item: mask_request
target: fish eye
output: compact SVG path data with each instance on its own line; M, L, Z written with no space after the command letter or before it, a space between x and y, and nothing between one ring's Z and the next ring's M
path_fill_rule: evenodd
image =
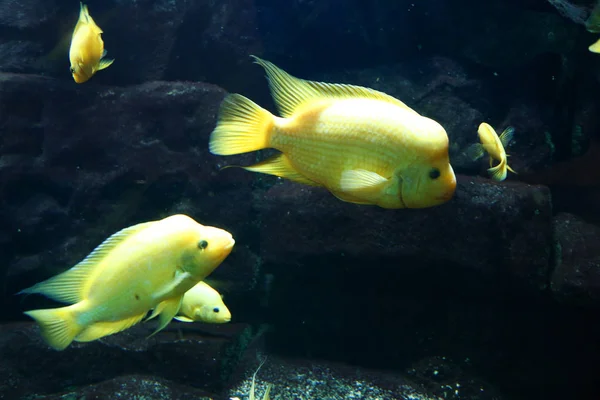
M440 177L441 174L439 169L435 168L432 168L429 172L429 177L433 180L434 180Z
M214 309L213 307L213 312L218 313L220 311L219 308L215 307Z
M70 71L73 75L75 73L75 69L72 67L70 67Z
M205 240L200 240L198 243L198 248L203 250L207 248L208 244L209 243Z

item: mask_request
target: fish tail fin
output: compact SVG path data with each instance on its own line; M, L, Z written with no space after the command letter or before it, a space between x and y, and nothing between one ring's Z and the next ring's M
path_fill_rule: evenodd
M488 168L488 172L494 180L498 181L502 181L506 179L507 173L507 164L506 160L502 160L496 167Z
M76 322L75 316L72 310L72 306L52 309L41 309L28 311L24 313L34 319L40 327L42 337L54 350L64 350L84 328Z
M270 138L274 123L274 117L270 112L262 108L244 96L237 94L230 94L223 101L220 108L217 126L211 134L209 141L209 149L211 153L219 155L228 155L244 153L259 150L269 147Z

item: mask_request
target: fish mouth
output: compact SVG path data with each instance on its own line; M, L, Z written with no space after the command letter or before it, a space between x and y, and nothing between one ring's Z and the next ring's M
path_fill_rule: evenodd
M450 191L444 194L445 195L435 197L436 200L444 201L444 202L448 201L453 198L454 192L455 191Z
M235 243L235 240L232 238L231 238L229 243L224 246L224 250L230 250L234 247Z

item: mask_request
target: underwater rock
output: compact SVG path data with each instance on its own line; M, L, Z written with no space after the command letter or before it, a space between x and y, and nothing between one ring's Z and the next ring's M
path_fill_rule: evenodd
M2 312L11 312L8 305L19 300L13 294L22 288L70 267L85 257L91 250L114 232L139 222L159 219L174 213L188 214L204 224L219 226L230 231L240 243L252 243L253 231L242 229L249 222L252 174L234 170L227 174L218 174L219 162L207 149L208 136L214 127L218 107L225 93L221 88L208 84L184 82L153 82L122 88L75 84L46 77L0 73L0 124L2 131L0 142L0 237L10 238L0 253L1 277L8 274L9 280L0 285L5 306ZM245 255L235 249L229 261ZM13 308L22 311L22 304Z
M8 398L24 398L28 396L37 395L45 399L61 398L65 395L109 395L98 398L114 398L116 393L129 393L137 389L144 389L141 393L149 399L160 398L157 394L170 394L172 399L199 398L209 392L220 392L229 376L226 370L226 354L236 347L237 338L248 328L244 324L211 325L179 323L175 321L164 330L151 338L146 338L153 330L152 323L138 325L123 332L89 343L75 343L61 353L51 350L41 339L37 328L32 323L0 324L0 374L3 378L0 382L0 394Z
M89 399L112 399L116 398L131 399L154 400L212 400L215 398L208 395L205 391L162 379L149 376L137 375L127 375L113 378L109 380L75 389L69 389L58 394L42 395L35 396L36 400L55 400L76 399L80 400Z
M244 87L246 80L245 73L251 64L248 54L260 54L261 46L255 19L256 11L252 0L241 0L189 2L176 0L166 1L142 1L120 0L106 2L90 0L86 2L95 21L104 32L102 36L109 57L115 59L114 65L93 78L95 82L123 85L163 79L203 81L231 86L239 90ZM41 73L72 81L68 56L71 35L77 21L79 7L77 3L34 0L5 0L0 5L0 30L8 32L0 42L0 70L6 72Z
M552 274L552 290L557 298L568 303L583 305L600 305L600 227L589 223L574 215L560 212L555 218L556 251L557 264Z
M351 263L354 257L392 258L399 268L415 258L422 264L441 263L469 268L480 274L500 274L514 278L535 288L546 288L552 242L552 214L549 190L545 187L512 182L497 183L483 178L459 176L456 194L451 201L441 206L418 210L387 210L341 202L325 190L285 182L255 195L255 206L259 212L262 232L270 232L261 239L261 256L264 261L277 265L282 263L299 266L311 258L334 256Z

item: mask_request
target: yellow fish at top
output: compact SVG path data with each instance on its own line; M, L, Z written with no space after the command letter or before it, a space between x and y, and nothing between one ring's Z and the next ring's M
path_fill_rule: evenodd
M265 68L273 97L282 117L275 116L240 94L227 95L221 106L217 125L210 137L209 148L213 154L230 155L270 148L278 149L281 153L244 169L274 175L309 185L324 187L341 200L359 204L370 204L390 209L432 207L448 201L454 194L456 183L454 172L449 162L447 133L441 125L433 120L422 116L399 100L379 91L358 86L314 82L295 78L267 61L254 56L255 62Z
M514 127L507 127L499 137L493 127L484 122L480 124L478 131L478 135L481 143L474 144L468 149L468 153L474 161L484 156L484 151L488 153L490 157L489 162L490 167L488 172L494 180L501 181L505 180L507 175L507 170L516 173L507 163L507 156L505 149L513 138L514 131ZM493 167L493 159L499 162L498 166Z
M192 322L196 321L215 324L226 323L231 320L231 315L230 311L224 303L221 295L213 288L205 282L201 281L185 293L179 312L175 319L184 322Z
M20 292L43 294L57 301L72 305L60 308L35 310L24 312L39 324L43 338L56 350L64 350L72 341L87 342L122 331L141 321L150 309L154 309L150 318L159 316L159 325L154 334L164 328L178 313L185 293L214 270L230 254L235 242L230 233L219 228L201 225L187 215L174 215L161 220L137 224L113 234L82 261L69 270Z
M80 11L79 18L72 35L69 56L71 65L70 70L76 83L82 83L87 81L98 71L109 67L115 60L103 58L106 54L101 36L103 32L94 21L90 15L87 6L80 2Z

